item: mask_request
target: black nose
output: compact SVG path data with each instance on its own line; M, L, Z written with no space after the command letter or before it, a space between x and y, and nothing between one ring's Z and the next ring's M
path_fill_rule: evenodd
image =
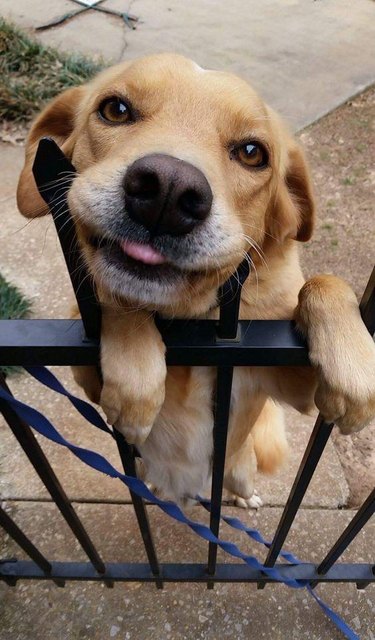
M132 164L127 170L124 183L126 211L131 218L144 226L155 235L168 234L173 236L187 234L197 225L207 218L210 212L213 198L210 186L206 178L199 169L188 163L171 156L162 154L152 154L139 159Z

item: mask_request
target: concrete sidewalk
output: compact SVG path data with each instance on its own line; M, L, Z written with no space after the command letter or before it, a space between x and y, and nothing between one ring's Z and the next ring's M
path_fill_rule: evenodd
M162 592L152 585L118 584L111 590L99 584L70 583L62 590L52 584L23 582L13 589L0 584L0 617L2 621L0 640L111 640L216 640L227 638L241 640L245 638L273 640L342 640L342 636L305 590L295 590L279 585L269 585L262 591L257 591L256 585L220 584L211 592L202 584L167 584ZM146 561L131 507L120 505L96 505L80 504L75 506L103 556L110 561ZM47 557L57 560L84 560L84 556L54 508L48 504L11 502L11 513L16 520L40 546ZM313 562L322 557L353 515L350 511L304 510L298 514L286 547L302 558ZM373 640L374 591L372 586L361 592L352 585L319 585L317 593L350 624L362 640ZM206 562L207 545L186 528L172 522L155 507L150 507L149 512L160 560L165 562L182 561ZM271 508L248 514L227 507L224 512L239 517L248 524L259 528L266 537L271 537L281 514L281 509ZM370 561L369 542L375 535L374 525L369 522L345 555L345 561ZM239 544L243 550L261 559L265 557L265 549L223 524L222 536ZM189 511L190 516L200 521L208 521L202 509L194 508ZM7 543L6 554L22 556L14 544ZM218 562L229 560L219 551Z
M375 21L375 3L371 0L261 0L220 0L183 2L177 0L107 0L103 6L132 13L140 18L137 29L132 31L117 18L93 11L86 12L60 26L37 34L42 42L72 52L78 51L91 56L103 56L105 60L115 62L162 51L174 51L194 59L204 67L237 72L253 83L267 101L286 118L295 130L312 122L375 80L375 42L373 25ZM0 0L0 13L23 27L32 29L79 7L66 0L18 0L12 3L7 0Z

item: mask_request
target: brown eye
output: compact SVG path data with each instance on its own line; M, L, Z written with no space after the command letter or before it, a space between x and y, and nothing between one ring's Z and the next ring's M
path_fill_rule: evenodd
M110 123L119 124L124 124L132 121L133 119L129 106L120 98L113 97L105 100L100 104L98 111L102 119Z
M255 142L248 142L241 145L234 150L234 153L238 160L244 165L248 167L262 168L268 165L268 156L267 152L263 146L259 143Z

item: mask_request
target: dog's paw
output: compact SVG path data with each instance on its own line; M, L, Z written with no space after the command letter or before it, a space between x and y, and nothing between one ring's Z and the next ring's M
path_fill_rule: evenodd
M375 416L375 343L362 321L355 295L347 284L334 276L316 276L306 283L299 293L299 302L295 316L297 326L307 339L309 346L309 358L317 373L317 387L315 395L315 403L326 421L335 422L345 435L359 430L368 424Z
M263 505L263 501L262 500L255 489L254 490L253 495L249 498L244 498L238 495L234 494L229 494L229 499L233 502L235 506L245 509L257 509Z
M136 474L137 478L143 481L146 485L149 490L152 493L157 496L157 486L147 480L147 471L145 463L143 459L144 458L136 457L135 460Z
M312 357L316 365L318 385L315 395L315 403L326 421L336 423L343 434L349 434L357 431L368 425L375 416L375 344L364 326L357 331L352 344L347 343L336 355L333 351L331 364L324 358L319 360L315 351Z
M124 382L115 381L104 379L103 387L100 400L100 404L106 415L108 423L115 427L119 432L123 434L129 444L141 445L145 442L159 413L164 401L165 393L165 386L164 382L158 385L154 381L150 383L150 387L146 393L142 391L142 386L139 387L138 393L136 393Z
M370 423L375 418L375 383L374 376L370 378L365 377L361 380L362 384L354 384L350 386L343 384L340 388L332 386L325 376L321 376L315 396L315 401L316 405L326 421L335 423L345 435L358 431ZM375 358L374 360L374 370L375 372Z

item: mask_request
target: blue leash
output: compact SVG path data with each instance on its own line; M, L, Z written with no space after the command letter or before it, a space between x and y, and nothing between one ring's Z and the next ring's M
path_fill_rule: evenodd
M0 387L0 398L6 401L24 421L49 440L68 449L83 462L92 468L113 478L118 478L132 491L144 499L152 502L173 519L186 525L204 540L217 544L224 552L243 561L251 568L262 572L276 581L283 583L292 588L307 588L310 593L325 613L342 633L350 640L359 640L359 638L337 614L317 596L306 581L283 577L275 567L265 567L254 557L243 553L235 544L216 537L207 526L192 520L186 516L176 504L162 500L153 494L144 482L136 478L120 473L100 454L94 451L77 446L67 441L44 415L35 409L17 399ZM29 374L45 386L67 398L81 415L92 425L112 435L111 431L93 406L69 393L47 368L39 367L25 367ZM238 519L223 515L221 519L233 528L244 532L254 540L259 543L269 547L270 543L264 539L258 531L246 526ZM293 565L302 563L290 553L282 552L281 556ZM210 509L208 501L202 501L204 507Z

